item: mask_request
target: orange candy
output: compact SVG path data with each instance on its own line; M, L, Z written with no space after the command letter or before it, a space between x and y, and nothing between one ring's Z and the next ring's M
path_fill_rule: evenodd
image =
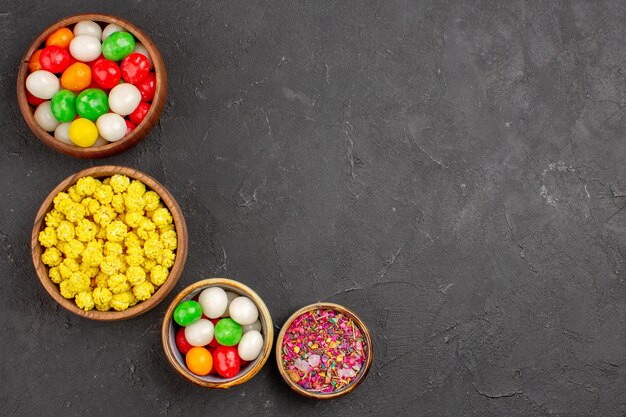
M72 31L67 28L60 28L52 33L46 40L46 46L56 45L62 48L68 48L71 42L74 37Z
M63 73L61 79L61 83L64 88L75 92L80 91L88 87L91 82L91 70L89 66L83 63L78 62L69 66Z
M42 67L39 60L39 58L42 51L41 49L36 51L32 54L30 59L28 65L30 72L32 72L43 69L42 68Z
M189 370L193 373L200 376L204 376L210 373L213 366L213 360L210 352L206 348L202 347L194 347L189 350L185 358L186 364Z

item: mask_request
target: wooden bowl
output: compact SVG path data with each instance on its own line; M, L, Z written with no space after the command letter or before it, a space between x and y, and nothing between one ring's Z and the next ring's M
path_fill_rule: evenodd
M17 82L17 97L21 113L30 129L42 142L60 152L74 157L90 159L107 157L115 155L135 145L145 137L157 122L166 100L167 80L165 65L157 47L150 37L138 27L121 18L105 14L85 13L64 18L45 29L33 42L29 47L23 57L18 71ZM44 44L46 39L51 33L60 28L70 26L82 20L92 20L103 26L110 23L114 23L124 28L145 46L153 62L156 79L156 92L149 111L144 119L131 133L120 140L98 147L83 148L66 144L55 139L53 135L41 128L34 119L34 106L29 105L25 91L25 81L28 75L28 62L32 54Z
M185 221L180 207L165 187L151 177L139 171L127 167L117 166L98 166L83 170L65 179L47 196L37 214L32 232L31 243L32 257L36 272L42 284L51 297L65 309L79 316L98 321L115 321L127 319L143 314L156 306L169 294L179 280L186 261L188 245L188 234ZM122 174L142 182L150 189L156 192L170 212L172 216L177 235L177 245L175 262L166 281L148 300L140 302L124 311L100 311L96 310L84 311L78 307L73 299L66 299L60 293L58 285L52 282L48 275L48 268L41 261L42 248L38 239L39 232L45 227L44 217L53 207L53 199L60 192L65 191L83 177L90 176L95 178L109 177L115 174Z
M373 345L371 333L363 321L354 312L343 306L337 304L326 302L320 302L303 307L298 310L289 317L283 326L278 336L276 344L275 353L278 369L283 379L293 391L310 398L324 400L340 397L354 390L365 378L371 366L373 359ZM365 348L367 355L362 368L354 380L348 385L337 391L329 393L318 393L307 390L291 380L282 361L283 340L286 332L294 320L306 312L316 309L331 309L342 313L351 318L358 326L362 333L365 340Z
M189 381L203 387L211 388L224 389L246 382L259 372L270 356L274 335L272 319L269 310L257 293L242 283L227 278L213 278L199 281L185 288L171 303L163 319L162 332L162 343L167 359L177 372ZM216 286L249 298L254 302L259 311L259 319L262 325L262 333L264 340L264 346L258 358L248 364L233 378L224 378L212 375L202 376L195 375L187 369L183 355L179 352L175 342L176 329L173 319L173 313L176 307L182 302L193 298L206 288Z

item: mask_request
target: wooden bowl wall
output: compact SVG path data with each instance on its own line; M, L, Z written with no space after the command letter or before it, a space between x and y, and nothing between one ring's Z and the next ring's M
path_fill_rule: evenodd
M179 374L191 382L204 387L210 388L225 389L246 382L259 372L269 357L272 349L274 333L273 324L269 310L258 294L248 287L240 282L224 278L213 278L197 282L184 289L171 303L163 319L162 332L162 342L165 354L169 362ZM233 378L223 378L215 375L199 376L192 373L186 368L184 356L179 352L175 342L176 327L172 317L176 306L182 302L193 298L206 288L216 286L250 298L255 304L259 311L259 321L261 322L264 341L263 349L257 359L249 363Z
M295 392L309 398L325 400L334 398L345 395L355 389L365 378L371 366L373 359L373 345L371 333L363 321L354 312L343 306L337 304L326 302L320 302L303 307L291 315L282 327L277 339L275 353L278 369L283 379L289 386ZM283 340L286 332L294 320L306 312L316 309L331 309L342 313L351 318L357 324L363 335L365 342L365 348L367 355L363 366L353 381L345 387L337 391L330 393L318 393L307 390L291 380L282 361L282 356Z
M188 234L185 221L180 207L165 187L151 177L139 171L127 167L115 166L99 166L83 170L67 178L52 191L44 201L37 214L32 232L31 243L32 257L36 272L43 286L53 299L59 303L65 309L77 315L90 319L100 321L115 321L131 318L147 312L161 302L172 290L180 278L186 261L188 245ZM109 177L115 174L122 174L142 182L150 189L157 193L172 215L177 235L177 242L176 257L167 280L148 300L140 302L124 311L100 311L96 310L84 311L78 307L73 299L67 299L61 296L58 285L52 282L48 275L48 267L41 262L42 248L38 239L38 235L45 225L45 216L53 207L53 199L60 192L65 191L83 177L90 176L96 178Z
M33 133L45 144L62 153L78 158L92 159L113 156L135 145L145 137L157 122L166 100L167 80L165 65L157 47L150 37L138 27L128 21L121 18L105 14L86 13L67 17L51 25L38 36L29 47L23 57L19 67L17 79L17 97L20 110L27 124ZM51 33L60 28L70 26L82 20L91 20L104 26L110 23L114 23L124 28L145 46L153 62L156 79L156 92L149 111L144 119L131 133L120 140L103 146L86 148L66 144L54 138L53 134L45 131L37 123L34 118L34 112L35 108L28 103L25 91L25 81L28 75L28 62L32 54L44 44L46 39Z

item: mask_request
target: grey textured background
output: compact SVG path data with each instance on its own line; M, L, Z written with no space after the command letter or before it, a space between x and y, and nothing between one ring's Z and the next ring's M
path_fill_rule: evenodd
M624 137L626 5L623 1L481 2L407 1L223 1L167 2L90 1L38 2L0 2L1 129L0 306L0 414L12 416L202 415L437 416L626 416L625 250L626 240L626 142ZM223 393L190 386L167 365L159 340L160 321L170 298L148 314L126 322L105 324L82 320L58 308L37 282L28 251L33 218L44 197L61 179L78 170L101 162L133 166L162 180L182 205L190 230L190 253L178 290L200 278L228 276L252 286L264 298L279 325L299 306L323 299L342 303L358 311L375 334L376 357L370 375L359 389L343 399L322 403L300 399L283 384L272 361L251 382ZM118 157L90 162L62 156L40 144L21 119L15 100L16 69L23 51L40 30L57 19L83 10L120 14L146 29L160 47L168 66L170 89L160 124L142 144Z

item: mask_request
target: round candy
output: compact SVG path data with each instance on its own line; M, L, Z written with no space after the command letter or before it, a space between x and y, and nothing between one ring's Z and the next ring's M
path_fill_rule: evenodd
M156 76L153 72L149 72L145 79L135 85L141 93L142 101L147 102L151 101L154 99L156 88Z
M54 116L51 110L51 101L45 101L38 106L34 112L34 116L35 120L40 127L44 130L48 132L54 131L59 124L58 120Z
M100 26L96 23L92 21L88 20L77 22L74 28L73 32L75 36L85 35L94 37L100 40L102 34L102 30Z
M123 59L120 66L122 74L122 78L127 82L132 84L136 84L144 80L150 72L150 65L146 56L138 53L131 53Z
M93 146L94 147L98 147L106 145L110 143L100 136L99 136Z
M87 119L83 118L78 118L71 123L69 130L69 136L72 142L76 145L82 147L89 147L95 144L95 143L98 138L98 131L95 124L91 121Z
M249 298L245 297L237 297L230 303L229 309L230 317L234 320L241 325L248 325L254 323L258 318L258 310L256 306Z
M213 340L214 334L214 326L212 322L205 319L201 319L196 322L192 324L185 327L185 336L187 340L191 345L196 346L204 346L208 344Z
M125 119L121 116L115 113L107 113L100 116L97 120L96 125L101 136L109 142L114 142L123 138L127 133L127 125Z
M55 75L48 71L42 70L38 70L29 75L26 80L26 87L31 94L36 97L42 99L51 99L54 94L59 90L59 80Z
M31 105L36 106L40 104L46 100L42 99L41 99L34 96L26 89L25 88L26 99L27 97L27 102Z
M42 49L41 49L34 52L29 60L28 67L30 72L34 72L42 69L41 63L39 62L39 58L42 51Z
M63 73L61 79L61 85L65 88L75 92L80 91L88 87L91 82L91 69L86 63L76 62L68 67Z
M111 35L116 32L124 32L125 30L117 24L112 23L108 25L107 25L102 32L102 41L104 42L105 38L106 39Z
M216 370L219 375L225 378L231 378L237 375L240 369L241 361L238 355L237 348L228 346L221 346L216 348L213 355L214 365Z
M120 83L121 75L121 71L119 67L115 62L103 58L96 60L92 67L92 77L96 84L105 89L111 89Z
M240 295L236 293L230 291L226 291L226 292L228 299L228 305L226 310L221 317L230 317L230 315L229 308L231 303L234 299L239 297Z
M203 313L208 317L212 319L218 318L223 314L227 307L228 299L226 291L219 287L211 287L205 289L200 293L198 301L202 307ZM141 104L147 104L146 102Z
M71 58L67 50L59 46L53 45L44 48L41 53L39 59L42 69L54 73L61 73L71 64Z
M112 111L122 116L126 116L132 113L137 107L141 101L141 95L138 89L133 84L124 83L116 86L109 92L109 105Z
M70 145L74 145L69 136L69 130L71 123L69 122L65 122L67 123L62 123L58 125L54 131L54 138L66 144Z
M150 66L150 68L153 68L153 62L150 56L148 51L142 43L136 42L135 47L133 51L133 53L138 53L142 54L146 56L149 62Z
M263 347L263 337L259 331L255 330L252 330L244 334L239 343L238 348L238 352L240 359L247 361L252 361L258 357Z
M212 349L219 347L220 345L216 338L214 337L212 341L209 343L209 347L214 348ZM210 319L214 326L219 322L219 319Z
M237 323L231 318L224 318L219 321L215 327L215 338L220 345L227 346L233 346L237 344L241 340L242 336L242 331L241 326Z
M213 366L213 361L211 353L207 349L203 347L192 347L188 352L185 357L185 361L188 369L193 373L197 375L202 376L209 374Z
M51 110L55 118L61 123L73 121L76 117L76 95L72 92L68 90L60 90L52 97L51 104Z
M200 304L197 302L192 300L188 300L179 304L174 311L173 316L175 322L181 326L186 326L192 324L200 319L202 314L202 310Z
M46 46L56 46L67 49L74 37L72 31L67 28L60 28L55 31L51 34L49 36L46 41Z
M137 107L129 116L130 120L137 125L139 125L143 120L146 116L150 109L151 105L149 103L141 102Z
M249 325L240 326L242 327L242 331L244 335L248 332L254 330L259 331L259 333L262 329L262 326L259 320L256 320L255 322Z
M80 117L95 121L102 115L108 112L109 108L107 95L102 90L96 89L86 89L79 94L76 100L76 109Z
M78 35L71 41L69 49L72 56L80 61L86 62L94 60L98 58L101 52L101 43L97 38L87 35Z
M129 134L135 129L136 125L130 121L125 119L126 128L126 132L125 135L127 135Z
M103 41L102 48L102 53L104 57L113 61L120 61L133 51L135 44L134 36L127 32L115 32L109 36Z
M185 328L181 328L177 331L176 335L175 340L177 347L181 354L186 355L193 346L189 343L185 337Z

